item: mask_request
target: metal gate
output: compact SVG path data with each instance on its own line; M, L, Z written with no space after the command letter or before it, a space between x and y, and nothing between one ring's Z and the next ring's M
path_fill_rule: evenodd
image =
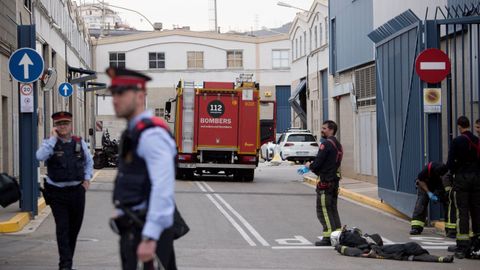
M420 89L420 81L414 70L414 61L419 51L421 30L421 22L411 10L401 14L378 29L368 35L376 44L377 129L378 181L379 197L403 213L412 213L415 201L415 189L414 180L423 163L423 140L422 97Z
M458 117L464 115L471 119L472 125L479 116L480 108L480 86L479 82L480 72L480 48L479 44L480 34L480 4L436 8L434 19L421 22L410 9L369 34L376 47L378 162L378 174L379 196L388 203L404 213L411 215L415 202L415 187L414 182L416 175L427 161L446 161L448 148L452 138L458 135L455 122ZM452 64L451 74L440 84L429 84L421 82L414 70L414 62L418 53L427 48L438 48L448 54ZM424 114L423 105L423 89L429 87L442 88L442 113ZM433 208L430 215L434 219L441 217L439 208Z

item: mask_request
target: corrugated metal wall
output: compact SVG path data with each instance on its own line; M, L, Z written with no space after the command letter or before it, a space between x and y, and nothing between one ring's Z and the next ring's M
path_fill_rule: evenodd
M333 74L365 63L370 62L374 59L374 43L366 36L373 30L373 0L367 0L355 1L349 0L336 0L329 1L330 35L330 46L335 46L335 58L333 55L333 48L330 49L330 72Z

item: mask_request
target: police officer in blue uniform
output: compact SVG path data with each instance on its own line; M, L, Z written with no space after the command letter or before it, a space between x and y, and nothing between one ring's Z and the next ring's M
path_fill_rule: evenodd
M49 138L44 140L41 146L36 152L36 156L39 161L45 161L47 168L47 176L44 183L44 195L46 202L50 205L55 220L56 228L56 236L59 255L59 269L64 270L68 270L72 269L72 263L77 239L83 220L85 205L85 192L88 190L93 171L93 161L89 152L86 144L82 138L72 135L72 113L62 111L52 114L53 127Z
M153 262L160 262L166 270L176 270L176 265L173 244L174 237L173 226L175 205L174 198L175 168L176 145L166 123L161 119L153 116L151 112L145 110L146 83L150 78L138 72L126 69L110 68L106 71L111 79L110 89L113 99L113 106L117 117L123 118L128 121L127 129L123 132L120 145L119 165L113 195L113 199L118 215L113 220L116 228L120 235L120 248L122 269L127 270L137 269L139 263L143 262L145 269L153 269Z

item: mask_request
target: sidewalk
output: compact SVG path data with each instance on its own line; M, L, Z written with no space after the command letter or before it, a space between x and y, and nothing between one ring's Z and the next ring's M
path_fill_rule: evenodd
M22 212L19 206L19 202L17 202L5 208L0 207L0 233L11 233L20 231L29 223L32 218L29 212ZM47 206L42 196L38 200L38 214L40 214ZM96 177L100 171L94 170L94 175L91 182L95 181ZM40 179L42 179L44 175L40 175Z
M378 185L363 181L347 178L343 178L340 182L340 186L339 195L352 200L380 210L395 216L406 220L410 220L410 217L397 210L390 205L382 201L378 196ZM313 173L305 176L303 181L313 186L317 185L318 181ZM433 226L438 230L443 232L445 229L444 222L440 221L432 221Z
M5 208L0 208L0 233L8 233L17 232L23 229L30 221L31 217L29 212L22 212L19 206L19 202L17 202ZM46 207L45 201L43 197L38 199L38 213L41 213Z

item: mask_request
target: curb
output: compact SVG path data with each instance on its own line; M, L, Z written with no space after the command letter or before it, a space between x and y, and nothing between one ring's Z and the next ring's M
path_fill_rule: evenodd
M17 232L21 230L29 223L30 219L30 214L27 212L20 212L8 220L4 222L0 222L0 233L8 233ZM38 212L42 211L46 208L46 204L44 199L41 197L38 201Z
M350 199L363 204L370 206L388 213L400 218L407 220L410 220L410 217L402 213L388 204L376 199L371 198L367 196L356 193L340 187L339 190L339 195ZM303 181L311 185L316 186L318 182L318 180L308 176L305 176Z

